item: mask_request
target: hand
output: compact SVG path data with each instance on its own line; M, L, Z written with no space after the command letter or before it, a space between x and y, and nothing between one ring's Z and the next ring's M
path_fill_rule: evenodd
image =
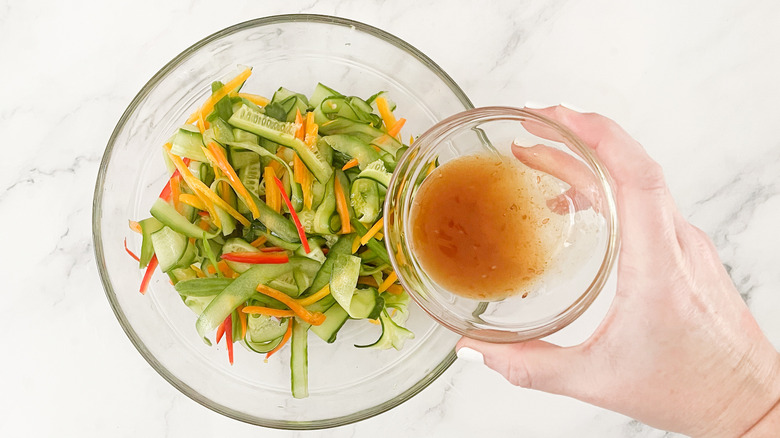
M780 357L758 326L720 262L715 248L706 234L686 221L676 207L664 180L660 166L649 157L641 146L612 121L598 114L583 114L558 106L535 111L568 127L589 146L608 169L615 184L621 238L616 295L607 315L593 335L581 345L565 348L539 340L516 344L493 344L462 338L456 348L467 347L482 353L486 365L502 374L515 385L569 396L628 415L652 426L695 436L735 436L762 431L777 434L780 425ZM514 152L522 161L528 158L521 148Z

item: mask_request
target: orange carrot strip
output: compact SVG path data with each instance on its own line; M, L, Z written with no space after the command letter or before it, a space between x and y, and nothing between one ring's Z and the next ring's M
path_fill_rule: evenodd
M329 284L326 284L324 287L315 293L307 297L296 300L302 306L307 306L315 303L326 296L330 294Z
M279 317L290 317L295 315L295 312L288 310L276 309L267 307L255 306L247 306L242 309L242 313L249 314L253 314L270 316Z
M348 203L347 205L346 197L339 178L335 178L335 184L336 208L341 220L341 233L346 234L351 233L351 226L349 216Z
M198 278L203 278L206 276L203 272L197 265L193 263L189 267L195 271Z
M273 168L270 165L265 168L264 174L265 186L265 202L271 209L278 213L281 211L281 202L277 188L274 183L274 179L276 176Z
M262 96L253 94L245 93L238 93L237 96L248 100L253 103L261 107L263 107L269 103L269 99Z
M273 349L266 354L266 360L272 356L272 355L278 351L288 342L290 338L292 333L292 329L294 321L294 318L290 318L288 322L288 326L286 331L283 337L281 342Z
M388 134L392 137L397 137L400 132L406 121L406 119L405 118L401 118L390 128L388 130Z
M247 319L246 314L242 311L245 306L243 304L238 306L237 311L241 325L241 339L244 339L246 334L247 328Z
M250 222L222 199L201 181L193 176L187 167L179 157L171 153L168 148L169 157L181 174L184 180L188 185L201 199L207 207L211 204L218 206L227 212L245 226L249 226ZM209 208L207 208L216 225L217 218L215 218L216 214Z
M396 124L396 120L392 112L389 108L388 104L385 98L380 96L375 99L377 107L385 125L386 129L389 130Z
M204 114L208 115L212 112L215 104L229 93L245 82L252 72L250 68L246 68L234 78L228 82L219 90L211 95L201 107L187 119L186 123L189 124L193 123L200 115Z
M260 237L256 239L250 243L251 246L258 247L265 243L267 240L268 239L264 236L260 236Z
M171 194L173 205L177 212L182 213L182 207L181 202L179 198L181 194L181 185L180 187L181 179L181 174L176 174L171 177L170 181L171 187Z
M361 276L357 279L359 284L364 284L369 286L378 287L378 285L376 281L373 277L367 276Z
M387 290L390 286L391 285L397 281L397 274L393 271L383 282L378 288L378 292L381 293Z
M354 159L349 160L342 168L343 171L347 170L351 168L355 167L359 165L359 160L358 162L357 158L352 158Z
M225 173L231 186L246 205L256 220L259 216L259 209L252 199L251 196L238 177L235 171L229 163L222 150L216 143L210 141L208 148L220 169Z
M139 223L131 220L129 220L129 226L131 230L137 233L141 234L143 232Z
M316 138L318 131L318 126L314 120L314 113L309 111L306 115L305 131L304 140L305 144L310 148L314 146Z
M259 292L285 304L299 317L303 320L313 325L320 325L324 322L325 318L324 314L317 312L311 312L304 307L295 300L282 292L261 284L255 289Z
M361 239L361 245L366 245L372 237L378 233L382 229L383 225L383 218L380 218L367 232Z
M295 133L295 137L303 141L305 138L305 126L304 121L299 109L296 109L295 123L297 126Z
M238 277L238 274L230 268L224 260L222 260L217 263L217 266L224 275L229 278L234 278Z

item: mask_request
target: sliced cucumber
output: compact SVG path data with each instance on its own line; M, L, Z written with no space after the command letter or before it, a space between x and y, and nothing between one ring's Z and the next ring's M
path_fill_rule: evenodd
M359 166L361 170L366 168L369 164L376 161L380 158L378 153L367 143L352 135L340 134L324 136L322 140L332 147L333 149L358 160Z
M264 114L244 105L230 118L229 123L239 128L252 132L282 145L292 148L299 156L306 166L319 181L327 181L333 170L321 156L316 148L311 148L294 136L298 126L294 124L280 122Z
M207 158L203 152L202 147L204 146L203 137L200 132L190 125L185 125L179 129L173 139L171 150L172 154L192 159L201 162L207 162Z
M349 314L337 303L334 303L329 309L324 312L325 320L320 326L312 326L310 330L327 343L333 343L336 339L337 333L349 318Z
M371 163L362 170L358 176L358 178L364 178L372 180L388 188L392 174L387 171L384 164L380 159Z
M379 339L372 344L366 345L355 345L356 347L361 348L387 349L392 348L398 350L402 349L404 342L408 339L413 339L414 335L411 331L397 324L393 320L388 314L386 310L382 310L379 317L382 327L382 333Z
M175 285L175 289L180 295L198 297L211 296L215 296L224 290L234 280L227 278L195 278L181 281Z
M311 96L308 100L310 105L315 108L319 107L322 101L329 97L334 96L342 96L340 93L329 87L328 87L321 83L318 83L315 88Z
M377 313L377 305L381 311L381 306L383 302L382 298L378 296L376 289L356 289L361 263L361 258L350 255L339 254L335 259L330 281L330 285L331 295L352 318L359 319L370 317Z
M291 375L291 387L293 398L304 398L308 397L308 355L307 351L308 347L307 336L310 325L296 317L294 317L291 340L291 357L290 361Z
M154 254L154 250L151 239L151 235L155 232L159 231L164 225L159 221L153 217L142 220L139 223L142 233L142 244L139 258L140 260L140 268L145 268L148 264Z
M239 305L251 297L259 284L266 284L275 278L291 271L293 267L289 264L273 264L255 265L238 277L218 295L210 303L199 317L196 323L196 328L200 337L204 338L205 334L215 329Z
M174 268L184 254L188 245L188 241L187 237L177 232L166 226L151 235L151 240L160 268L163 272L167 272Z
M376 221L379 215L381 207L379 200L379 193L377 183L369 179L356 179L352 184L350 190L350 202L354 210L355 216L358 221L365 223L372 223Z
M264 315L248 315L247 324L246 340L255 343L267 343L283 336L287 329L289 322L289 317L281 320Z
M184 216L177 212L175 208L159 197L153 205L150 211L153 217L163 224L169 227L173 230L188 237L201 238L205 237L209 239L214 238L217 234L208 233L199 227L188 221Z

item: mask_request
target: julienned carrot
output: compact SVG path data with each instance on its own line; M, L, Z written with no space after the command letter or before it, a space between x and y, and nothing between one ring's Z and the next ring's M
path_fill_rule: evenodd
M373 277L367 276L361 276L358 280L358 284L363 284L374 287L379 287L376 281ZM400 294L404 292L403 286L396 284L391 284L385 291L390 294L396 295Z
M297 214L294 209L284 189L282 182L274 175L273 178L275 183L279 190L282 199L288 207L302 243L305 253L308 254L311 252L309 244L306 235L305 231L302 226ZM268 185L266 182L266 186Z
M242 303L237 309L237 314L238 314L241 325L241 339L244 339L246 335L247 325L246 313L242 311L245 306Z
M339 178L335 178L334 190L336 199L336 209L341 221L341 234L350 234L351 229L348 206L345 194Z
M406 121L406 119L405 118L401 118L390 128L388 130L388 134L392 137L397 137L400 132Z
M329 284L326 284L324 287L315 293L305 298L299 299L296 301L302 306L307 306L315 303L326 296L330 294Z
M267 241L267 238L265 236L261 236L259 237L250 243L251 246L258 247L263 244Z
M347 170L351 168L355 167L359 165L359 160L358 162L357 158L352 158L354 159L349 160L342 168L343 171Z
M146 290L151 279L153 273L158 264L157 258L155 253L152 257L147 267L139 290L141 294L145 294Z
M304 121L299 109L296 109L295 123L297 126L295 133L295 137L303 141L305 137L305 126Z
M233 364L233 344L232 325L233 327L232 320L232 316L229 314L225 321L225 332L227 348L229 361L232 366Z
M206 207L199 197L195 195L186 193L183 193L178 196L179 201L183 203L191 206L199 210L205 211Z
M229 93L245 82L247 78L251 75L251 68L246 68L233 79L228 82L220 89L215 93L212 94L200 108L187 119L186 123L189 124L195 122L199 115L205 114L207 116L212 112L215 104Z
M142 233L142 230L140 225L138 222L131 220L129 220L129 228L133 231L140 234Z
M375 99L379 113L385 124L386 129L389 130L397 123L395 117L390 109L388 104L385 98L380 96Z
M221 208L227 212L237 220L244 226L249 226L250 222L232 207L223 200L201 181L193 176L187 167L183 162L181 158L170 152L170 148L168 148L169 157L181 174L184 180L193 191L200 197L207 207L210 203ZM214 217L217 214L212 214L212 220L217 221ZM210 215L213 212L209 211Z
M264 172L265 186L265 194L266 204L273 210L278 213L281 211L281 202L278 196L280 196L276 187L272 182L274 178L276 178L275 172L272 166L270 165L265 168ZM272 164L276 162L273 160Z
M290 317L295 315L294 311L258 306L247 306L242 309L242 313L249 314L254 314L270 316L277 317Z
M360 240L361 245L366 245L372 237L373 237L382 229L383 225L383 218L380 218L367 232Z
M274 299L286 305L299 317L308 323L315 325L321 325L325 319L325 315L319 312L311 312L304 307L296 300L290 297L285 293L261 284L256 289L257 291Z
M139 262L141 262L140 261L139 257L130 250L127 245L127 240L125 237L124 242L124 247L127 253L134 259Z
M294 321L294 318L290 318L288 322L288 326L286 331L280 343L273 349L266 354L266 360L272 356L272 355L278 351L288 342L290 338L292 333L292 329Z
M304 141L306 145L310 148L314 147L316 141L316 137L318 132L318 126L314 120L314 113L309 111L306 115L305 130Z
M269 103L269 99L262 96L253 94L245 93L237 93L238 97L246 99L255 104L261 107L263 107Z
M229 163L222 150L215 142L209 142L208 146L208 150L211 154L210 158L214 158L216 162L215 164L224 172L231 186L246 205L252 214L253 218L256 219L259 217L259 209L252 199L248 191L238 177L235 171Z
M378 292L381 293L387 290L391 285L397 281L397 276L394 270L383 282L378 288Z

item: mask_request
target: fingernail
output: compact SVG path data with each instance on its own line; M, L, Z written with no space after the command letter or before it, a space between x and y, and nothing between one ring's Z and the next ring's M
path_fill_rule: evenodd
M475 363L484 364L484 358L483 354L477 351L467 347L463 347L456 351L457 357L462 360Z
M527 101L524 106L525 108L534 109L541 109L546 108L551 106L553 105L548 105L536 103L537 102Z
M588 111L579 108L571 104L562 102L561 101L560 105L568 109L582 113L584 113Z

